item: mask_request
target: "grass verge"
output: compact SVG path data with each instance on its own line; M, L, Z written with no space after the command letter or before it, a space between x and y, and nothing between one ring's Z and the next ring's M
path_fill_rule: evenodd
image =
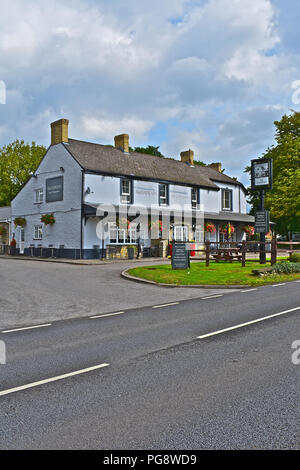
M257 286L296 280L300 279L300 273L294 274L274 274L261 277L252 275L252 270L270 265L269 263L265 265L261 265L256 262L247 262L245 268L242 268L240 263L236 261L232 263L222 262L217 263L213 262L207 268L204 262L195 262L191 263L191 268L187 271L172 270L171 264L132 268L128 272L130 275L159 283L164 283L178 285L218 285L222 286L231 285L246 285Z

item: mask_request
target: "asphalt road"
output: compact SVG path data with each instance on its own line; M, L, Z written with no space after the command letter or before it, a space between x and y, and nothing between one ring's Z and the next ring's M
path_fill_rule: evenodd
M299 281L276 286L268 286L195 299L179 301L172 305L161 306L155 303L150 307L123 310L112 316L78 319L55 322L41 328L0 333L0 340L5 341L7 350L7 364L0 366L1 379L0 394L0 449L300 449L299 366L292 363L292 343L300 338L300 286ZM15 389L30 384L29 389ZM236 329L225 330L244 323ZM74 376L64 376L76 371ZM266 317L264 321L254 322Z
M108 311L140 307L158 302L178 300L200 297L213 292L226 292L226 289L188 288L166 288L143 284L139 284L128 280L121 279L120 274L122 270L130 267L161 263L161 258L156 261L122 262L103 265L85 266L37 261L28 261L0 258L0 328L11 327L18 325L29 325L43 322L94 315Z

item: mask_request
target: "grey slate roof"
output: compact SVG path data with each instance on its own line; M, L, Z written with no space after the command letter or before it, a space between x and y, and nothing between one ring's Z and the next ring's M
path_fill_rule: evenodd
M11 207L9 206L7 207L0 207L0 221L5 221L11 218Z
M100 172L117 175L132 176L152 180L161 180L176 183L206 187L215 190L220 190L214 181L233 184L243 186L237 181L211 168L197 165L192 167L187 164L180 161L150 155L136 152L131 152L127 154L116 148L104 145L86 142L73 139L69 139L69 142L64 145L83 169L91 171Z

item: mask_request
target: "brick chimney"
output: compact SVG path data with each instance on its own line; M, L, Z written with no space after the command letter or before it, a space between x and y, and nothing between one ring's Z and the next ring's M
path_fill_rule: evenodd
M65 119L61 119L52 123L51 124L51 145L55 145L64 142L68 142L68 130L69 120Z
M127 134L122 134L114 137L115 147L116 148L123 151L125 153L129 153L129 135Z
M222 163L220 162L215 162L217 163L212 163L208 165L208 166L217 171L221 173L222 169Z
M184 162L188 163L189 165L193 166L194 162L194 150L193 152L190 148L188 151L181 152L180 157L181 155L181 161Z

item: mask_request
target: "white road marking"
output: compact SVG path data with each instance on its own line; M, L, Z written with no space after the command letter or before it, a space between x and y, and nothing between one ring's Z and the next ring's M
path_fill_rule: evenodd
M15 332L28 330L35 329L39 328L48 327L52 325L50 322L49 324L45 324L33 326L20 328L8 330L1 331L3 334Z
M199 338L197 339L201 339L220 334L224 332L230 331L236 329L253 324L272 318L292 312L298 310L300 310L300 306L292 309L281 312L264 317L255 320L240 324L227 328L203 335L197 337Z
M124 311L120 311L120 312L111 313L107 314L103 314L89 317L91 319L96 319L106 317L119 315L124 314Z
M272 287L276 287L286 285L286 283L279 283L281 284L277 284L270 286Z
M171 303L160 305L153 306L152 308L155 309L161 308L169 306L177 305L180 303L178 302L174 302L172 303Z
M85 373L92 371L109 366L109 364L104 363L99 365L98 365L84 369L69 373L58 376L43 380L32 383L17 387L9 389L2 391L0 391L0 396L8 395L9 394L24 390L52 382L60 380Z
M295 282L300 283L300 280L296 280Z
M220 297L224 296L222 295L224 294L220 294L216 295L213 295L205 297L202 297L203 300L208 299Z
M240 292L245 293L255 291L257 290L257 288L253 288L251 289L243 290Z

